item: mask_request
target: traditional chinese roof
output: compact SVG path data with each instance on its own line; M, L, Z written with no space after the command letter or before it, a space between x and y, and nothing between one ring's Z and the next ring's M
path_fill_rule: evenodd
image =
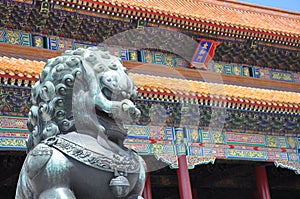
M150 93L150 95L146 95L146 97L161 99L166 99L164 95L171 96L171 101L184 101L184 98L195 99L196 104L200 100L206 100L206 99L218 101L223 101L235 103L246 104L261 106L271 106L276 108L299 109L300 107L300 93L281 91L263 89L223 84L217 83L201 82L197 81L154 76L141 74L130 74L141 93Z
M177 20L184 19L194 22L199 22L220 25L226 27L233 27L233 28L267 32L272 34L277 33L288 36L293 35L300 35L300 13L288 11L246 3L239 2L231 0L146 0L148 1L140 0L122 0L112 1L94 0L96 1L86 0L82 1L73 0L74 3L88 7L98 7L94 4L109 6L131 10L135 10L138 12L154 14L179 19ZM65 2L69 3L70 1L59 0L61 2ZM158 16L156 20L161 20ZM111 9L111 13L115 10Z
M193 19L213 22L221 24L231 25L241 27L274 31L286 32L300 34L300 18L299 13L288 13L281 10L268 8L250 4L241 3L230 1L194 0L152 0L148 1L132 0L119 0L114 2L117 4L127 5L128 6L143 9L143 8L149 11L161 13L165 13L172 16L178 16Z
M15 77L16 76L20 78L24 77L31 78L38 78L38 76L45 64L45 62L25 59L19 58L9 57L3 56L5 57L0 57L0 75L5 76Z
M130 74L138 88L140 93L140 97L145 98L172 102L187 101L193 103L210 105L212 101L218 103L218 106L232 106L229 104L241 104L243 107L248 104L248 106L270 107L279 111L300 111L300 93L262 89L217 83L213 83L207 82L173 78L169 77L164 77L151 75L139 74L133 71ZM6 85L10 79L14 79L14 82L19 79L29 78L35 82L45 63L42 61L36 61L6 57L0 57L0 77L7 79L1 81Z
M54 49L59 48L59 50L75 47L78 43L85 42L102 45L101 44L106 38L114 38L113 43L119 42L118 45L123 46L124 44L120 35L125 33L127 41L132 41L136 40L136 34L129 34L130 30L135 29L142 20L144 27L160 27L173 29L192 38L205 38L223 42L217 47L213 61L248 65L263 68L268 68L299 72L300 58L299 48L300 44L300 36L284 35L275 32L270 32L239 27L229 25L225 23L216 23L212 21L182 18L174 15L169 15L165 13L152 12L145 10L115 5L103 2L84 3L80 1L75 5L76 1L66 3L60 1L61 5L57 5L58 1L54 1L48 14L46 15L40 11L40 1L36 4L16 3L11 5L4 2L0 2L0 13L10 13L3 24L9 29L0 30L4 36L4 42L11 43L18 41L17 37L21 32L23 36L27 35L33 46L48 48L52 48L50 44L39 42L43 38L48 41L52 41L56 40L57 44L53 45ZM168 44L165 39L167 34L160 28L148 28L156 31L155 38L146 37L141 39L137 46L131 46L141 50L140 48L148 45L150 40L157 44ZM184 49L189 49L193 50L193 48L185 48L185 45L176 46L173 42L169 42L170 46L179 51L167 50L174 53L183 52L179 55L188 59L195 53ZM247 4L248 7L256 12L260 9L263 12L271 11L280 15L284 15L289 20L298 15L294 13L280 10L255 8ZM26 58L29 56L25 56L13 47L9 53L0 46L0 54L2 55ZM28 54L36 55L32 59L39 60L46 60L42 58L44 52L38 53L43 50L40 48L33 53L27 48ZM236 5L237 3L226 1L228 5ZM77 5L82 9L76 8ZM6 43L0 43L1 46Z

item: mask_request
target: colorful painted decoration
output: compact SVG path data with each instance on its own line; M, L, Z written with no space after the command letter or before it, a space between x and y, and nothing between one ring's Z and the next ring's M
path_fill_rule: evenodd
M34 35L32 36L33 40L33 46L35 47L42 48L46 47L44 45L44 37L39 35Z
M89 47L96 46L95 44L92 44L80 42L73 42L73 50L80 48L85 48L85 49Z
M199 39L200 41L195 53L191 62L191 67L194 67L198 69L203 69L207 70L208 69L207 65L209 61L213 58L215 51L216 47L221 43L216 41L211 40Z
M270 70L270 79L275 80L285 81L289 82L293 82L295 81L294 78L294 74L291 72L287 72L274 70Z

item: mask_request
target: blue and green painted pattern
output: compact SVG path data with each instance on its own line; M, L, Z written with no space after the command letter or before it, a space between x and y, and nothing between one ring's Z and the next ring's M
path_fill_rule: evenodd
M188 163L191 169L197 164L205 164L216 159L235 159L259 161L266 161L275 162L279 165L288 165L292 164L293 170L300 171L300 137L254 134L242 132L237 132L219 131L206 129L202 129L198 127L182 127L178 128L172 127L152 126L130 125L125 125L125 128L128 129L128 137L125 141L125 145L144 155L155 155L164 161L170 164L177 163L171 157L177 157L177 155L187 155L187 159L193 161ZM26 126L27 117L22 117L0 116L0 150L26 150L26 138L28 134ZM162 159L167 156L169 158ZM176 165L171 166L176 168Z

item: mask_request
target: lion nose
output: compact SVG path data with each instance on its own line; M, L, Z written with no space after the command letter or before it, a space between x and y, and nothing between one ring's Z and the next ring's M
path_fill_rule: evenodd
M116 86L118 85L116 81L114 81L110 84L114 87L118 87Z

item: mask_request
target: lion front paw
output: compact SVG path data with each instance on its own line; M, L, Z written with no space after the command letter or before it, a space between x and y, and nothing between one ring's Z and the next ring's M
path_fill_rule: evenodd
M141 114L140 110L136 108L132 101L128 100L129 99L124 99L122 102L122 108L123 112L127 114L130 118L134 119L138 119L139 118Z

